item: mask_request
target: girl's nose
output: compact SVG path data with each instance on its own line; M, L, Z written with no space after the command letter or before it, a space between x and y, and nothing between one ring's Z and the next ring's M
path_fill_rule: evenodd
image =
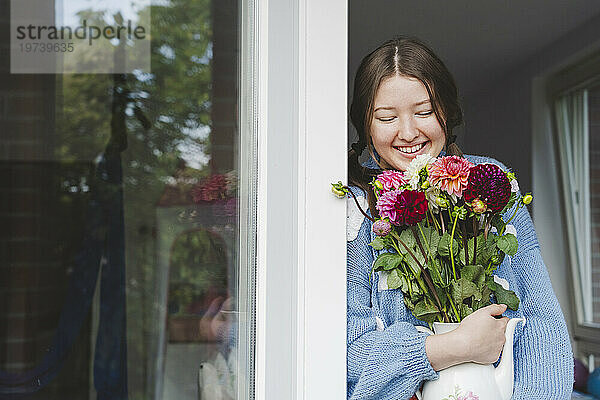
M418 131L417 127L412 118L401 118L399 122L400 122L397 133L397 137L403 141L409 143L416 139L419 135L419 131Z

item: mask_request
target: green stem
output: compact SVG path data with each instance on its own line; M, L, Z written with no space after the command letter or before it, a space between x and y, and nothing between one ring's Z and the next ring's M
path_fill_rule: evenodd
M399 248L394 241L390 241L392 242L392 245L396 251L399 256L401 253Z
M411 298L413 297L412 288L411 282L407 280L409 279L404 275L403 274L402 279L408 281L405 283L407 283L409 294ZM413 274L414 276L414 270L413 272L411 267L408 268Z
M352 196L358 208L365 217L373 222L377 221L372 217L367 214L366 213L361 207L356 197L352 191L348 186L344 186L342 187L348 190L348 191Z
M473 226L474 244L474 248L473 259L472 264L474 265L476 264L477 246L478 229L477 226L477 217L474 217L473 220Z
M499 232L499 235L502 235L504 232L506 225L513 220L513 219L516 215L517 211L521 208L522 204L522 202L519 202L513 213L509 219L505 223L503 229L502 227L502 232Z
M469 262L468 249L467 233L466 226L466 222L462 221L464 222L461 222L461 226L463 234L462 237L465 255L465 265L468 265Z
M438 231L441 231L441 228L434 216L433 212L430 209L429 212L431 216L433 222L435 226Z
M490 260L487 270L487 272L488 274L492 272L496 267L491 261L492 260Z
M412 257L415 261L419 267L422 275L428 286L430 291L433 295L438 305L438 310L443 313L441 302L438 296L432 281L431 280L422 264L419 261L414 254L406 244L400 240L400 238L395 231L392 231L392 235L397 239L398 243L400 243ZM416 280L419 282L419 279Z
M451 297L451 295L447 297L451 305L457 319L457 322L460 322L460 316L457 310L453 300Z
M411 229L411 231L420 250L424 258L424 262L427 263L428 257L426 252L422 244L414 226L413 226L409 228Z
M450 249L451 261L454 279L458 280L456 273L454 257L453 252L453 239L458 219L458 215L454 220L451 234L450 243Z
M430 247L422 230L422 228L420 224L418 223L417 225L418 227L424 242L427 249L427 252L432 259L433 257Z

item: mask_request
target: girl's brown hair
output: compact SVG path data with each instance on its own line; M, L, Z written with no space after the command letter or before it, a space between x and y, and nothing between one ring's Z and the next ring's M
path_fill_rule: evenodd
M463 156L455 142L456 136L451 133L454 128L462 123L462 111L458 101L457 90L454 79L444 64L427 45L417 39L408 37L398 37L384 43L363 59L355 76L353 97L350 110L351 122L357 131L359 140L351 146L348 155L348 165L349 183L365 190L372 216L377 216L375 205L375 196L369 183L380 173L383 167L375 158L370 130L373 113L373 105L376 93L382 81L387 78L396 75L416 78L424 84L432 103L433 110L445 133L447 154ZM366 146L372 158L381 169L371 169L360 165L359 158Z

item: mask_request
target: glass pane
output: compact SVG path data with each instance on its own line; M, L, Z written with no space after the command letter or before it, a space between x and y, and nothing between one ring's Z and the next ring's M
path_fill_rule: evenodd
M240 177L240 115L240 99L252 93L240 93L240 9L247 4L238 0L171 0L93 3L85 0L48 0L48 11L61 24L105 26L144 16L149 18L151 69L122 74L12 74L8 57L0 59L0 187L2 232L0 263L0 394L27 393L27 399L223 399L250 398L253 345L250 339L253 317L253 260L244 259L253 246L254 226L244 226L244 237L240 237L240 217L252 202L254 178ZM2 27L9 27L9 2L1 2ZM103 46L130 46L129 39L103 41ZM8 29L2 29L1 41L5 50L11 44ZM244 143L253 141L253 132L244 131ZM114 62L94 58L90 62Z
M600 86L596 86L588 89L588 110L589 132L590 179L590 211L592 222L591 226L592 254L592 311L593 320L588 322L600 323Z

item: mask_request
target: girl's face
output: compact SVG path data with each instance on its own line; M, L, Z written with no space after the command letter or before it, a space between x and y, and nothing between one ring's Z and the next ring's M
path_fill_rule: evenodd
M445 134L433 111L432 104L424 84L416 78L396 75L383 80L375 95L373 118L371 122L371 136L375 149L381 158L380 163L386 168L391 168L402 171L406 170L410 162L418 155L428 153L435 158L443 148L445 141Z

